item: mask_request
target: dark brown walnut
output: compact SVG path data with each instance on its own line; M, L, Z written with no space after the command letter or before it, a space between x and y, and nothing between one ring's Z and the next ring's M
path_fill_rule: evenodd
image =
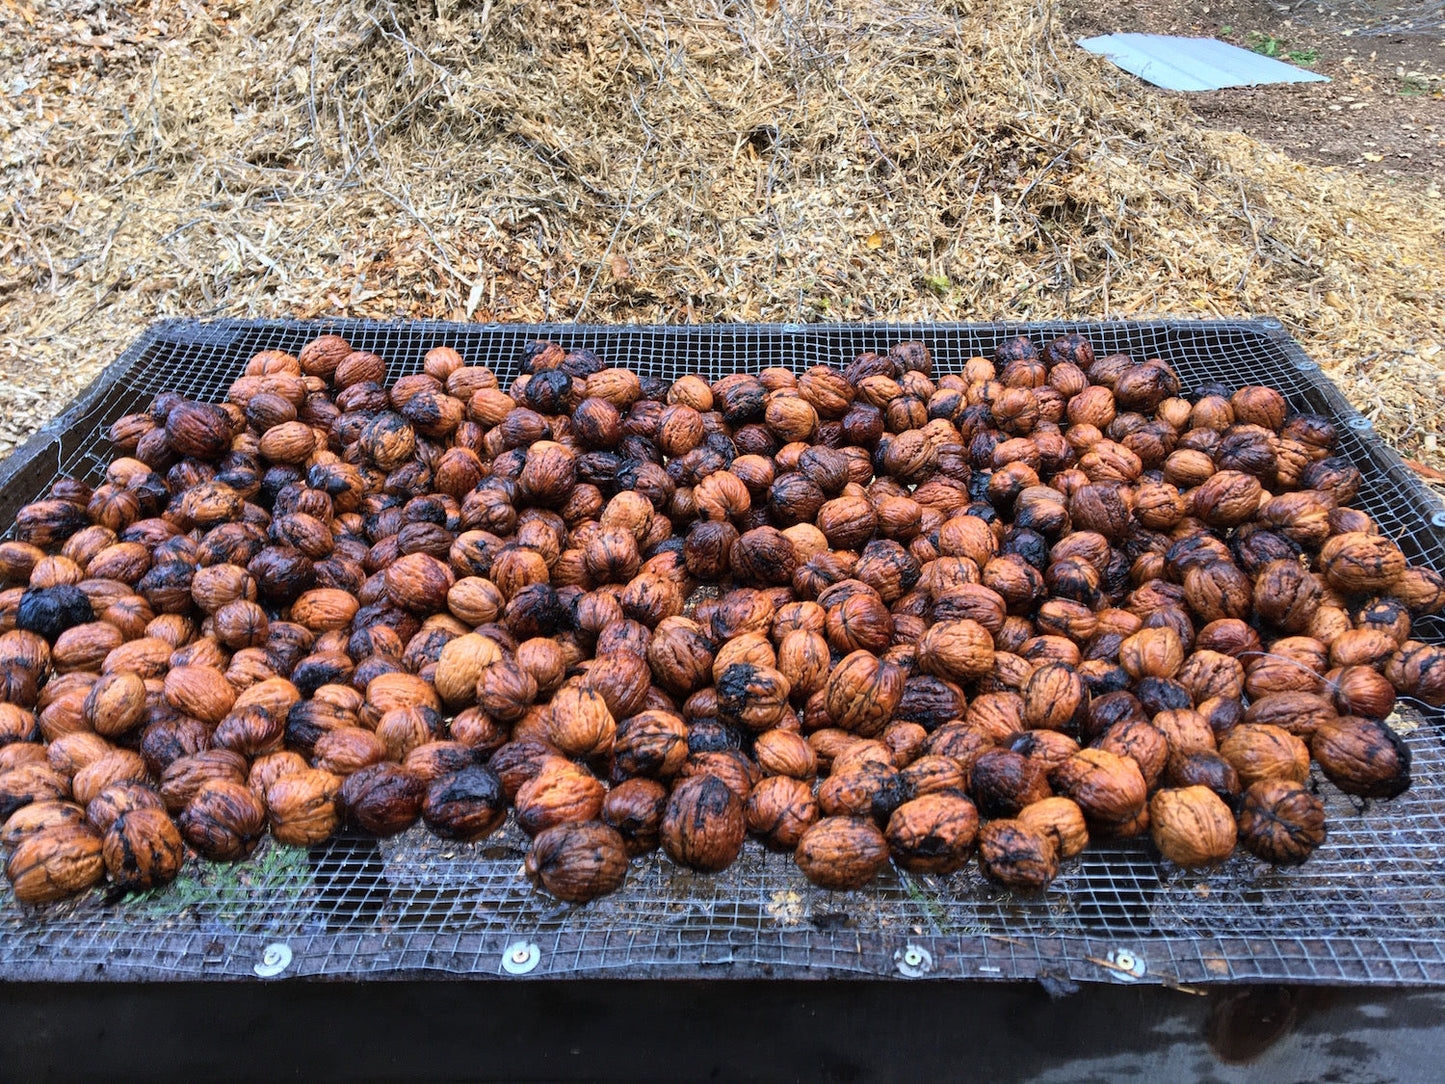
M1042 763L1010 750L998 749L985 752L973 762L970 775L969 794L977 805L979 813L986 818L1003 818L1015 816L1025 806L1051 796L1046 771Z
M122 813L113 823L104 837L102 853L111 880L121 889L145 889L168 883L178 876L185 854L185 847L180 833L168 814L164 810L141 808Z
M430 781L420 810L427 826L433 833L443 838L473 842L487 837L497 830L505 820L508 806L506 795L500 779L492 770L480 765L470 765L459 770Z
M1252 784L1245 793L1238 819L1238 839L1241 846L1272 865L1297 865L1307 860L1326 838L1326 821L1323 804L1299 782L1269 778Z
M664 851L677 863L702 871L716 871L730 865L740 852L746 828L742 803L726 783L712 774L700 774L684 780L674 788L668 802L661 828L661 841Z
M1199 786L1207 787L1232 808L1236 808L1242 788L1237 773L1231 764L1216 752L1203 751L1170 757L1164 779L1168 786L1176 788Z
M1347 666L1326 676L1331 680L1333 706L1339 713L1381 719L1390 716L1396 701L1396 691L1387 678L1372 667L1364 666Z
M942 792L922 795L899 806L889 819L885 835L894 860L910 872L946 874L962 868L972 855L978 832L979 814L969 799L955 793Z
M978 851L980 869L986 878L1012 891L1027 893L1041 892L1057 876L1059 867L1058 853L1053 839L1043 831L1015 819L987 821L979 832Z
M1244 724L1233 728L1220 739L1218 751L1235 769L1243 786L1248 787L1261 780L1288 780L1302 783L1308 778L1310 758L1308 746L1302 740L1281 727L1268 724Z
M862 887L874 878L888 862L889 847L884 835L869 819L848 816L832 816L823 818L804 831L794 853L795 863L811 882L831 891L845 891Z
M1179 788L1166 788L1155 793L1149 803L1149 829L1155 846L1164 858L1181 866L1196 867L1212 865L1226 859L1234 850L1237 833L1234 817L1228 805L1210 788L1198 785Z
M343 783L338 796L338 804L348 822L376 836L383 837L397 834L414 824L420 815L428 789L423 781L397 764L384 763L367 766L347 777Z
M624 781L611 788L603 802L601 818L621 834L628 856L636 856L651 851L659 845L661 826L667 802L667 789L654 779L635 778Z
M1408 746L1388 724L1378 720L1353 716L1346 716L1321 723L1310 739L1310 750L1329 780L1346 793L1375 798L1394 798L1410 787L1411 752Z
M6 864L6 873L16 900L24 904L42 904L57 901L79 893L99 883L104 877L106 868L101 836L86 824L61 824L36 832L21 840L10 855Z
M1348 532L1330 537L1321 548L1318 563L1327 583L1343 592L1384 592L1406 568L1405 556L1396 545L1384 536L1355 532Z
M805 831L819 819L821 813L818 801L805 781L785 776L770 776L754 787L745 805L746 826L770 849L784 851L794 850Z
M1083 749L1055 770L1052 780L1055 789L1061 794L1074 800L1083 811L1091 829L1111 830L1126 824L1142 812L1146 805L1147 787L1137 764L1131 758L1099 749Z
M598 820L558 825L543 831L534 840L523 865L529 878L540 883L549 893L564 901L581 903L612 892L622 886L628 867L628 857L623 839L616 829Z
M235 861L244 858L254 851L265 831L266 815L262 801L250 787L227 780L216 780L203 785L178 817L178 825L187 845L203 857L213 861Z

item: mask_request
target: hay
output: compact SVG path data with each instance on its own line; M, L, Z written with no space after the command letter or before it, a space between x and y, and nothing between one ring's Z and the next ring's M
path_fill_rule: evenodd
M195 0L30 9L24 0L4 0L0 254L0 451L57 409L150 320L165 315L434 317L455 319L640 321L937 319L1268 314L1280 317L1406 454L1445 468L1434 442L1440 414L1445 218L1435 188L1397 187L1299 163L1241 135L1197 130L1179 99L1160 96L1070 44L1045 0L942 3L900 0L529 3L252 3L240 11Z

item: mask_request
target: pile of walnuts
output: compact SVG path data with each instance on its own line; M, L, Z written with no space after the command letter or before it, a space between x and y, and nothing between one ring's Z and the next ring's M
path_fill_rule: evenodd
M704 872L728 867L750 833L830 890L863 886L891 860L906 870L948 874L975 857L988 878L1015 890L1040 890L1091 839L1150 835L1164 859L1190 867L1219 862L1241 846L1270 864L1301 863L1326 837L1324 809L1308 785L1312 760L1345 793L1387 799L1409 786L1409 751L1385 722L1399 694L1445 704L1445 650L1411 639L1411 617L1445 605L1442 576L1416 566L1351 503L1360 481L1323 417L1294 415L1269 387L1183 389L1168 363L1108 355L1073 334L1039 347L1019 337L945 375L918 341L834 367L664 381L606 365L592 351L534 342L510 388L448 346L429 351L422 372L387 383L387 362L334 336L254 356L221 405L165 395L111 427L120 456L96 488L68 478L21 511L0 559L0 836L16 898L38 904L111 880L121 889L165 883L191 851L220 862L245 858L268 830L281 844L316 845L344 826L387 837L420 822L445 839L481 840L514 815L533 840L526 871L558 898L581 901L618 888L632 857L660 846L673 861Z

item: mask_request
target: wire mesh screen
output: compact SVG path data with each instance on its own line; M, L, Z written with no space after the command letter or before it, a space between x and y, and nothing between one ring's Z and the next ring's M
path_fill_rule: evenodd
M583 906L561 904L528 885L521 871L527 839L514 824L478 845L443 842L418 829L386 841L344 836L309 851L266 843L249 861L232 867L189 861L179 881L165 889L118 899L101 893L41 910L0 905L0 978L86 979L288 976L396 977L426 973L537 976L893 976L1176 983L1263 981L1445 984L1445 752L1438 711L1404 703L1392 720L1414 753L1415 785L1393 802L1361 803L1314 779L1329 813L1330 839L1303 868L1279 871L1245 855L1205 873L1163 866L1139 840L1090 846L1040 897L1020 897L987 884L973 868L942 878L889 870L864 890L836 894L811 887L790 861L749 843L739 861L719 875L694 875L655 853L635 861L622 891ZM846 363L859 353L919 338L932 349L936 372L955 372L1008 336L1084 332L1100 351L1167 359L1188 385L1268 383L1285 394L1294 408L1332 416L1341 431L1341 449L1366 479L1356 502L1418 562L1445 570L1445 511L1275 323L1132 323L1023 325L609 327L175 321L155 326L120 358L71 410L0 469L0 515L9 516L63 473L98 481L112 452L103 434L110 421L164 390L218 400L252 354L267 347L295 351L318 334L335 333L387 360L390 379L419 370L426 350L448 344L509 383L526 343L541 336L594 350L607 362L666 377ZM1414 635L1438 641L1441 623L1425 618Z

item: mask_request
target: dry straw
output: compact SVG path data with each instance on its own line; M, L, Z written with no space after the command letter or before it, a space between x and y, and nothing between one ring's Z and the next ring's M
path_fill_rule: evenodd
M9 418L4 447L58 409L149 320L165 315L434 317L509 320L669 321L1271 314L1280 317L1406 454L1445 468L1433 445L1442 394L1436 337L1445 314L1445 222L1437 192L1419 183L1394 187L1299 163L1241 135L1196 129L1181 101L1157 94L1070 44L1045 0L946 3L915 0L605 2L249 3L234 10L173 0L117 7L0 0L6 28L0 101L5 179L0 235L0 410Z

